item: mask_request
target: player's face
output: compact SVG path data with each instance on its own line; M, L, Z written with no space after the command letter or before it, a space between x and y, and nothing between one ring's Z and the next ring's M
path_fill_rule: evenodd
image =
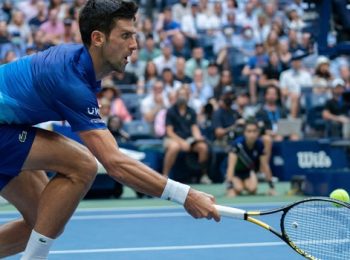
M128 58L137 47L136 36L136 29L134 25L134 20L129 20L123 19L117 21L115 27L111 32L103 48L103 55L106 63L107 63L111 70L119 72L124 72L126 64L128 63Z

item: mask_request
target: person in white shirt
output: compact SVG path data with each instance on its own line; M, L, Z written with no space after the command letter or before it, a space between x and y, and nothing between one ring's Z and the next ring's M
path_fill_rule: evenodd
M153 61L156 66L158 75L162 75L161 74L165 68L169 68L174 72L175 72L176 64L176 58L173 54L172 56L172 47L170 43L170 42L166 42L168 41L162 43L162 55L159 56L153 60Z
M282 97L286 100L286 104L290 111L291 117L297 118L299 110L299 104L301 93L301 89L304 87L312 87L313 83L312 82L312 76L308 71L303 68L302 64L302 60L306 55L303 51L298 51L293 54L291 65L291 69L285 71L281 73L280 78L280 85L282 93Z

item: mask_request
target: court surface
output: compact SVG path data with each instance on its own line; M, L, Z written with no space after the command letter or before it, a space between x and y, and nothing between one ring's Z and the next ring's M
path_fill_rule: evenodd
M124 199L94 202L83 202L83 206L78 209L66 227L64 234L56 240L49 255L49 259L72 259L101 260L115 259L146 260L181 259L185 260L202 259L253 259L272 260L289 259L294 260L303 259L274 235L259 227L247 222L229 219L224 219L219 223L206 220L196 220L187 215L184 209L173 204L155 199L148 199L140 200ZM245 209L268 209L283 205L288 202L268 202L272 198L262 196L259 203L237 203L227 203L227 200L217 200L222 204L239 207ZM0 224L4 223L19 216L14 210L3 208L0 212ZM260 218L279 229L279 216L268 216ZM116 207L103 207L111 204L111 201L115 202ZM19 259L21 255L17 255L5 259ZM102 208L91 209L91 205L97 205ZM125 207L124 203L133 207Z

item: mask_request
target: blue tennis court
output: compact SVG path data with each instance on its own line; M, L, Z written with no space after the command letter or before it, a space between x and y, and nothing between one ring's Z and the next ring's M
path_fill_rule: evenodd
M192 219L181 207L147 207L149 208L121 209L96 209L78 210L67 225L64 234L55 242L48 259L105 259L130 259L134 260L143 259L161 260L168 259L262 259L270 260L290 259L297 260L302 258L280 240L269 232L253 224L238 220L224 219L219 223L213 221ZM240 204L239 207L245 209L265 209L274 208L283 204L270 204L244 205ZM0 224L8 221L19 216L14 212L1 212L0 217ZM279 216L269 216L260 218L277 228L279 227ZM6 259L20 259L19 255Z

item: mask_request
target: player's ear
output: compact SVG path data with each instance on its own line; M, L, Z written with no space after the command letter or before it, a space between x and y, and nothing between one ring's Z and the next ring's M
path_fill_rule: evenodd
M96 47L102 47L105 42L105 34L100 31L99 31L96 30L91 33L91 44Z

